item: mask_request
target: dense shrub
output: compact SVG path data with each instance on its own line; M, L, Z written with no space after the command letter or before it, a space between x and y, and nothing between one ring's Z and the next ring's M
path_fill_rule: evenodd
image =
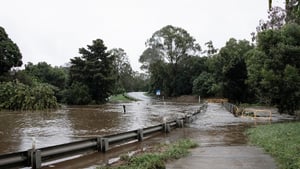
M64 102L68 104L75 105L80 105L89 104L92 100L90 95L89 94L89 88L85 85L81 83L77 82L74 82L68 89L63 92L64 98Z
M53 91L50 85L46 84L38 83L30 87L24 84L17 81L18 82L6 82L0 83L0 109L17 110L34 110L53 109L58 107L57 101Z

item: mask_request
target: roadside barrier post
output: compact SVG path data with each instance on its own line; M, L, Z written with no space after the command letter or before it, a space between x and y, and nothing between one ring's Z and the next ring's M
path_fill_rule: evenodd
M97 137L97 151L100 152L102 151L102 138L101 137Z
M139 129L137 132L138 136L137 137L138 141L143 141L143 129Z
M190 123L191 121L190 122L190 117L191 116L187 115L185 117L185 123Z
M176 122L178 128L183 128L183 120L177 119Z
M165 133L169 133L170 131L170 125L168 123L164 123L164 128L163 126Z
M41 167L42 162L41 157L41 151L39 150L32 150L31 153L31 165L32 169L40 169Z
M101 148L102 146L102 152L104 152L108 151L109 147L109 142L108 138L102 138L101 144L102 142Z

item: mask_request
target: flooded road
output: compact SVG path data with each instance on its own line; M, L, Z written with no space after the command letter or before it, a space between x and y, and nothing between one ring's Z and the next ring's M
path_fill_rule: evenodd
M225 147L224 151L229 153L232 151L225 148L233 146L238 148L238 150L245 146L247 151L247 138L244 133L247 128L254 126L259 123L267 124L283 120L292 120L291 116L280 115L274 111L274 118L272 122L265 120L260 120L256 122L250 118L236 118L220 104L208 103L207 111L199 114L197 116L192 123L188 124L186 128L180 128L172 130L169 134L162 133L154 137L146 139L142 142L137 142L117 148L105 153L93 153L89 155L55 164L49 165L44 167L49 169L60 168L68 169L77 168L94 169L98 166L106 164L110 164L120 158L120 155L129 154L134 152L143 151L154 145L165 143L170 143L183 138L189 138L199 143L201 150L210 150L210 148L219 147ZM149 105L148 109L159 110L161 102L158 103L154 100L148 100L154 103L142 103L143 107ZM187 105L186 103L181 103L181 106L186 108L185 112L199 106L196 104ZM184 160L179 162L175 161L170 162L167 166L167 168L177 168L171 165L174 164L184 164ZM178 109L179 103L175 103L171 107L171 103L166 103L170 109L174 110ZM148 104L154 104L153 107ZM199 158L197 155L196 159Z
M46 112L12 112L0 111L0 154L18 151L22 151L30 149L32 146L32 139L35 138L37 148L55 145L69 142L86 138L122 132L150 126L161 123L164 118L170 120L184 115L184 113L189 113L193 112L199 108L199 103L188 103L165 101L149 97L140 92L129 93L129 95L140 100L136 102L107 104L96 106L68 106L56 111ZM126 105L126 113L123 112L123 105Z

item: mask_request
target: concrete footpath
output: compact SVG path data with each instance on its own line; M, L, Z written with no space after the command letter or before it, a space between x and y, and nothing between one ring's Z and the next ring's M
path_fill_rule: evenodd
M205 147L193 149L188 157L180 159L176 161L169 162L166 167L168 169L277 169L274 159L271 158L270 155L265 154L261 149L255 147L249 146L217 146L215 147Z
M254 125L252 120L239 118L234 117L219 104L214 104L210 103L208 106L207 111L199 116L196 121L191 124L190 129L185 132L188 132L187 136L199 143L199 147L190 150L191 152L187 157L177 160L168 162L166 166L167 169L277 169L276 162L270 155L265 153L262 149L248 144L247 138L244 133L246 129Z

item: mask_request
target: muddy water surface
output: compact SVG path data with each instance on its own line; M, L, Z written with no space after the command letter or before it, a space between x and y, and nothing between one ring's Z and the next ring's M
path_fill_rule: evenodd
M42 147L65 143L86 138L110 134L137 129L162 123L164 119L170 120L182 116L186 113L190 113L195 111L201 106L197 103L171 102L145 96L142 93L129 93L134 97L141 99L142 101L126 103L107 104L99 106L87 106L83 107L79 106L65 107L59 110L52 112L0 112L0 154L30 149L32 145L32 137L36 138L36 147ZM123 146L117 149L113 149L105 154L99 153L94 153L83 157L65 161L57 164L51 164L44 167L47 168L91 168L111 162L118 158L121 154L144 150L156 144L172 142L182 138L191 138L199 142L201 147L205 147L241 145L245 145L248 142L244 132L249 127L262 123L271 123L283 120L291 120L291 117L279 115L274 109L273 121L263 120L259 120L255 121L250 118L237 118L227 111L219 104L208 103L207 111L200 114L185 128L173 130L170 134L160 134L155 137L146 140L142 142ZM123 105L126 105L126 113L123 112Z
M260 123L268 124L280 120L286 120L288 116L282 116L282 117L274 112L274 121L271 122L267 120L260 120L256 122L250 118L237 118L227 111L219 104L208 103L207 111L200 114L196 117L192 123L188 124L186 128L182 128L173 130L168 134L163 133L145 140L142 142L133 143L110 151L105 153L95 153L76 159L67 161L57 164L49 165L48 168L84 168L93 169L101 165L110 164L117 160L122 154L129 154L146 149L154 145L164 143L170 143L183 138L190 138L196 141L200 144L200 147L232 146L243 146L247 144L247 138L244 133L246 129ZM171 113L175 113L180 110L177 106L181 106L192 110L195 105L191 105L175 103L176 106L172 105L166 106L172 109ZM151 103L149 102L148 109L159 110L160 106L159 105L164 103ZM153 107L149 105L154 104ZM148 116L153 118L153 116ZM154 117L158 115L154 115Z
M135 93L130 93L130 95L139 99L141 101L126 103L107 104L98 106L76 106L64 107L60 110L49 112L10 112L0 111L0 154L18 151L23 151L32 148L33 138L36 140L36 148L55 145L82 139L121 132L127 131L150 126L161 123L165 119L175 119L176 117L180 117L187 113L195 111L199 108L199 104L195 103L186 103L170 102L148 97L142 93L139 92ZM123 110L123 105L126 105L126 114Z

